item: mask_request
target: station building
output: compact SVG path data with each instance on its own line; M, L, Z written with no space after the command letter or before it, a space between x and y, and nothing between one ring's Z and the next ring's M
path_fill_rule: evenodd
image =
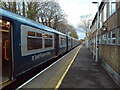
M103 66L110 74L119 85L120 83L120 0L102 0L102 1L99 6L98 10L92 22L92 24L90 28L91 29L91 33L89 39L89 47L93 54L93 58L97 59L96 58L97 55L98 57L98 62L100 62Z

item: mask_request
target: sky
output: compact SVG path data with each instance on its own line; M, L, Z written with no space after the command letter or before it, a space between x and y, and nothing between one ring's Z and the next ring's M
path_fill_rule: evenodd
M78 23L79 25L80 20L80 16L87 15L88 14L92 14L93 17L93 19L97 11L97 5L96 4L92 4L92 2L96 1L100 2L102 0L58 0L61 7L68 16L67 17L67 18L69 22L70 23L76 27L77 27ZM79 32L77 30L77 33L79 37L79 39L81 39L85 37L85 33Z

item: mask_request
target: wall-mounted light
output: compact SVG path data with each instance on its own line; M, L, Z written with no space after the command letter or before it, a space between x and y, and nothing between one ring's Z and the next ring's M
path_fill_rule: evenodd
M107 31L107 27L104 25L103 24L102 29L103 31Z

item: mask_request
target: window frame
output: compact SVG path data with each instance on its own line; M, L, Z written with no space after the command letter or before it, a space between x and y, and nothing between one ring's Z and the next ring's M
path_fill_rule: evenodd
M72 45L71 44L71 39L72 38L68 37L68 46ZM69 42L69 40L70 40L70 41Z
M109 5L110 10L109 8L110 11L109 14L110 12L110 16L115 13L117 8L116 7L116 3L115 2L117 1L115 0L116 1L110 0ZM115 11L113 11L113 5L115 4Z
M118 37L117 44L120 45L120 27L118 30Z
M44 48L48 50L49 49L54 49L54 34L49 32L45 32L44 34ZM52 41L52 47L45 47L45 39L51 39ZM53 38L49 38L45 37L45 35L51 35L52 37Z
M117 41L116 36L116 30L111 30L113 31L109 31L108 34L108 44L115 45L116 43L116 39ZM115 34L115 38L114 38L112 37L113 33ZM112 40L114 40L115 39L115 43L112 42ZM109 41L109 39L110 39L110 40Z
M25 56L37 53L44 52L45 51L54 49L54 33L45 31L41 29L31 26L25 24L21 24L21 45L20 43L21 47L21 55L24 56ZM29 31L33 32L33 31L37 33L41 33L42 35L47 34L51 34L53 37L53 47L47 48L45 48L44 43L45 45L44 36L40 37L34 37L37 38L42 38L42 46L43 48L32 50L28 50L27 48L27 32ZM32 37L33 36L28 36L28 37Z
M101 37L101 44L107 44L107 34L105 33L106 34L102 34ZM104 40L104 41L103 42L103 40Z
M66 36L60 35L59 36L59 46L62 47L66 47ZM61 45L61 38L65 38L65 44L63 45Z

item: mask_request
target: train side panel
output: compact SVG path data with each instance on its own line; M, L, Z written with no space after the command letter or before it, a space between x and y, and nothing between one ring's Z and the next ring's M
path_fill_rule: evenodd
M17 30L14 30L14 77L15 77L22 74L23 73L39 65L47 60L51 59L51 58L55 57L54 42L54 33L47 32L34 27L30 26L23 24L25 25L21 25L20 23L18 24L16 24L16 28L15 29Z

